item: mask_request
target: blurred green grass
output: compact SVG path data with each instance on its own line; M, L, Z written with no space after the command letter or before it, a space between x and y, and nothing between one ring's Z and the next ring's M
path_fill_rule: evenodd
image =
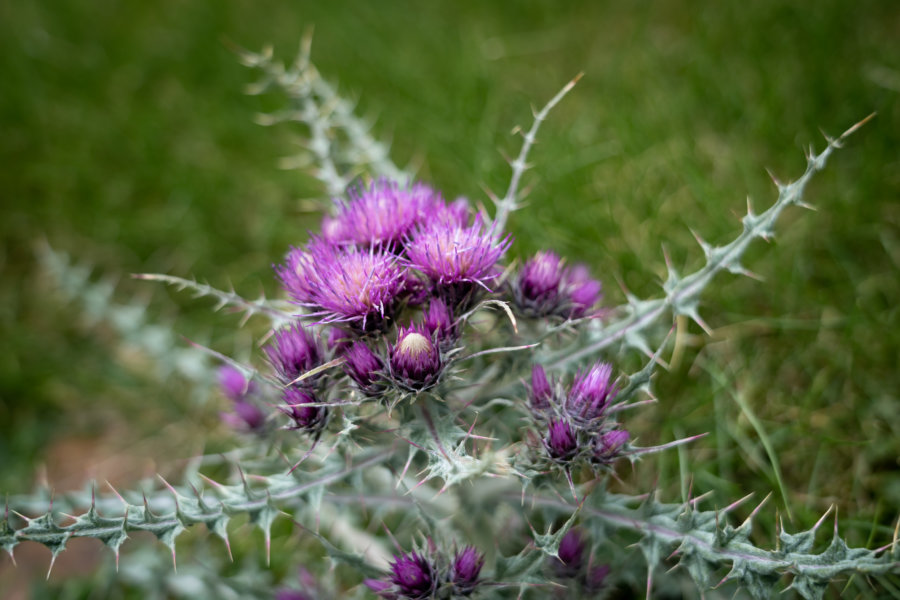
M297 172L277 170L278 157L294 152L295 130L253 125L253 113L277 105L277 99L249 97L241 92L253 77L226 47L230 42L255 50L270 42L280 56L290 60L306 27L315 25L313 57L320 70L376 121L375 133L393 141L395 162L419 165L419 175L446 193L486 202L484 188L502 191L509 175L503 156L519 148L512 127L530 122L530 104L540 104L580 70L585 77L545 124L531 159L529 207L511 218L518 256L547 246L595 266L612 304L622 299L617 279L638 295L655 295L664 272L663 243L680 269L698 267L702 256L688 228L717 243L737 234L748 194L761 209L771 202L774 190L764 168L786 180L801 173L805 145L823 146L819 127L833 135L876 110L879 117L850 139L808 191L818 213L789 212L773 245L755 247L745 263L764 283L727 276L704 298L701 312L717 334L707 339L694 326L682 361L658 377L659 404L644 411L633 425L643 441L669 440L681 433L714 432L701 443L638 469L636 487L658 480L677 491L681 472L694 473L695 489L713 489L720 504L752 491L765 493L778 485L757 433L732 397L738 393L762 424L775 450L796 522L808 525L832 503L854 519L855 541L866 542L873 522L888 527L900 508L900 378L898 374L900 277L900 4L889 2L621 3L352 3L143 3L61 1L0 4L0 190L2 194L0 318L0 490L23 491L60 438L93 438L117 427L158 442L161 452L200 443L216 411L186 403L182 381L153 382L142 366L125 367L111 330L83 325L75 305L62 303L35 260L34 245L41 239L97 267L97 273L122 277L117 298L147 297L154 317L229 351L236 318L209 314L206 304L126 279L129 272L162 272L204 278L247 294L277 290L269 267L316 222L300 199L322 196L314 181Z

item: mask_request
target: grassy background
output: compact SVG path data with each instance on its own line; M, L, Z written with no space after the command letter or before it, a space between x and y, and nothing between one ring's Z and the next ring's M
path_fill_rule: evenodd
M545 125L532 157L530 207L512 218L518 256L548 246L595 266L612 304L622 299L616 279L639 295L656 294L664 269L662 243L682 270L703 264L689 226L714 243L736 235L747 194L764 208L774 196L765 168L786 180L802 172L804 146L821 143L820 127L833 135L876 110L879 116L850 140L808 191L819 212L786 214L774 244L756 246L745 264L766 279L763 283L723 275L700 310L716 334L691 335L681 360L657 380L661 403L644 411L633 426L644 442L707 430L715 434L687 451L644 466L636 477L677 488L684 473L694 473L697 489L715 489L720 504L750 491L776 490L779 513L789 504L798 525L809 525L826 507L837 503L856 542L884 541L900 506L900 373L900 158L900 6L891 1L706 3L483 2L289 3L83 2L58 0L0 4L0 234L0 490L24 491L44 464L55 487L73 484L86 472L124 473L158 468L156 461L195 452L216 420L214 407L186 403L183 381L154 382L146 362L122 349L109 327L86 324L76 305L64 303L34 258L39 239L98 267L95 276L122 277L115 297L150 301L152 317L229 351L236 319L212 315L204 304L125 278L131 271L191 274L247 294L276 290L269 266L315 222L300 200L321 195L315 183L297 172L276 170L277 158L292 152L296 130L255 126L251 116L276 101L242 94L252 77L226 48L229 41L254 50L271 42L279 55L290 59L306 26L315 25L313 56L322 73L359 101L361 114L378 117L375 132L393 140L395 162L418 164L420 176L452 196L484 201L483 187L502 191L509 175L503 156L518 150L512 127L530 122L530 104L540 104L580 70L586 76ZM780 465L783 485L736 396L759 418ZM112 453L132 457L117 466L99 460Z

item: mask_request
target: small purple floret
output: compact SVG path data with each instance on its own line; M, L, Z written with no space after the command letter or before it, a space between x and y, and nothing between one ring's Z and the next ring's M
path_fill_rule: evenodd
M579 530L572 529L561 539L558 551L558 560L551 563L558 577L576 577L582 569L584 563L585 543Z
M319 402L313 393L305 389L297 387L290 387L283 392L282 397L286 406L282 408L283 412L292 419L293 424L289 429L300 430L314 435L322 430L327 422L328 410L326 406L318 406Z
M598 362L586 371L580 371L576 375L566 400L566 408L569 415L579 420L590 421L602 417L615 396L616 392L615 384L611 381L612 371L612 364Z
M531 386L529 397L532 411L537 416L550 408L550 402L553 397L552 387L541 365L535 364L532 369Z
M429 304L423 315L423 324L430 336L438 341L439 346L445 349L453 346L459 337L459 329L452 313L444 301L438 298L433 298Z
M264 349L279 379L286 384L291 382L318 365L321 361L320 352L315 340L300 324L296 322L279 330L274 334L274 340Z
M594 456L597 461L604 464L610 464L623 455L622 448L630 439L630 435L628 431L621 429L614 429L599 436L594 443Z
M356 383L362 392L370 396L377 396L385 389L382 382L384 371L384 362L369 347L365 342L357 341L352 344L344 354L345 359L344 370Z
M560 461L566 461L572 458L576 454L577 448L577 437L571 426L565 420L552 419L549 424L549 430L548 435L545 441L545 445L551 458Z
M441 352L432 339L430 333L424 325L413 324L407 327L401 327L398 333L397 342L390 349L390 365L393 376L408 387L415 389L423 389L435 382L442 368Z
M484 563L484 556L471 546L467 546L456 553L452 567L451 574L451 580L453 584L455 593L461 595L469 595L475 590L479 582L479 575Z
M243 400L246 396L251 395L256 392L256 386L255 382L247 380L239 370L229 365L226 365L219 368L218 373L218 380L220 388L225 396L231 401L236 402Z
M555 315L567 318L580 318L589 315L602 296L600 282L591 278L587 267L583 265L565 267L561 258L554 251L539 251L530 259L526 261L513 280L512 293L516 304L526 315L534 317L544 317Z
M425 557L415 552L403 554L395 558L391 566L392 573L390 579L397 587L397 591L406 598L413 599L422 599L430 597L437 587L435 568Z
M571 318L586 317L602 298L602 287L600 282L591 278L588 268L583 265L575 265L568 270L565 276L564 285L571 303Z

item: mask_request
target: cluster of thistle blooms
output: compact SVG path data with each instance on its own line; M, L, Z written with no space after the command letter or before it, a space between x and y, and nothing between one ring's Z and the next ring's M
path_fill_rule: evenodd
M499 264L511 240L486 224L481 215L472 215L465 199L447 203L437 191L423 184L403 185L383 180L350 190L349 201L339 202L335 214L324 219L321 231L304 246L291 249L284 263L274 268L291 301L302 307L307 326L297 321L277 331L265 350L281 395L279 409L291 419L290 428L305 432L318 440L329 420L331 407L359 403L348 401L349 381L363 400L378 400L390 404L438 385L459 359L464 323L478 303L486 298L508 300L521 318L568 322L596 316L602 288L583 265L567 266L554 252L540 251L512 273ZM564 468L571 482L571 469L581 464L604 469L623 452L629 435L608 418L616 390L610 365L600 363L578 374L567 393L560 381L548 379L541 366L534 366L529 394L535 464ZM450 562L435 554L413 552L400 555L393 564L390 580L368 584L385 598L425 598L440 585L451 584L459 596L466 587L460 581L475 582L484 557L468 546ZM263 432L267 420L259 407L260 389L235 369L226 366L221 373L222 390L233 401L234 412L224 417L232 425ZM462 567L468 578L459 579Z
M446 554L438 549L433 542L429 541L427 551L414 551L397 555L391 563L390 573L385 580L373 579L364 580L364 584L383 598L390 600L438 598L462 598L470 596L480 585L480 573L484 563L484 556L472 546L466 546L453 552L453 559L449 561Z

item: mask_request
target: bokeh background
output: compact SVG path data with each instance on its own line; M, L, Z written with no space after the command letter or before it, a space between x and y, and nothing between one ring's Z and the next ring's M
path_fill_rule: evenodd
M513 127L530 124L531 106L541 104L579 71L585 77L546 122L531 158L529 206L511 219L516 257L547 247L589 264L606 285L608 305L622 301L620 282L639 295L656 295L665 272L662 245L682 271L703 264L689 227L711 242L725 242L737 233L748 195L763 209L775 196L766 168L783 180L802 173L806 148L877 111L877 117L852 137L807 191L818 212L788 211L773 243L756 245L745 262L764 282L725 275L703 299L701 312L715 332L709 337L691 324L672 369L657 376L658 404L643 411L630 428L648 442L709 430L710 438L642 465L634 477L677 495L688 478L722 505L746 493L775 491L767 522L790 513L796 526L809 526L830 505L838 506L848 536L858 544L887 544L900 508L900 372L900 4L889 1L607 3L603 2L184 2L36 1L0 3L0 492L20 493L43 481L62 491L93 477L125 483L228 441L218 421L219 399L199 399L188 376L166 369L122 336L97 306L144 306L145 321L244 357L252 350L254 328L235 335L238 317L210 312L210 302L128 278L135 272L160 272L199 279L249 295L278 293L270 267L316 223L323 188L301 171L278 169L280 157L296 153L301 128L257 126L253 115L283 105L281 97L244 94L256 75L240 65L232 48L274 46L276 55L291 60L306 29L314 25L313 58L320 71L372 121L375 136L392 141L392 158L449 195L487 203L485 189L504 190L510 172L504 157L519 149ZM48 247L68 254L93 286L91 299L70 298L40 258ZM0 556L0 585L21 594L46 569L47 551L29 549L17 576ZM95 568L88 560L54 574L36 595L65 594L60 582Z

